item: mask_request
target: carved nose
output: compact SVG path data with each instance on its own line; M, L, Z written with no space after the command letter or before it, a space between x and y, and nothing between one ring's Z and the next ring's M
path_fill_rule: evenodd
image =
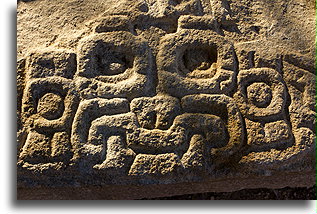
M180 114L180 104L178 99L173 97L167 96L163 96L159 95L154 97L147 97L137 98L131 101L131 110L136 114L139 123L142 128L151 129L160 129L165 130L169 128L172 124L176 116Z

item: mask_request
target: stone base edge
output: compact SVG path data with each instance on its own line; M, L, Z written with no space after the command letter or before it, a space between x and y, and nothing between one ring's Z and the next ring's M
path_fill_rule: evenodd
M195 183L160 184L146 185L120 185L98 186L66 187L51 187L17 188L17 199L20 200L127 200L147 198L162 197L177 195L191 194L207 192L231 192L245 189L266 188L270 188L274 189L288 187L310 187L316 184L316 175L314 171L301 174L287 174L287 173L277 176L259 177L239 178L205 182Z

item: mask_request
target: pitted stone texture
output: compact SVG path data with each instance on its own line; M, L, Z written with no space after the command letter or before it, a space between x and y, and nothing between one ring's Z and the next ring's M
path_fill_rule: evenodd
M61 1L36 0L18 2L17 122L18 158L18 190L31 198L37 198L31 194L42 193L46 199L53 198L45 193L55 190L69 199L97 199L127 199L212 191L233 191L243 188L273 188L311 186L315 183L315 53L315 7L308 1L304 2L279 0L273 4L269 1L233 0L149 0L141 1L119 0L77 1L73 0ZM69 191L78 192L70 196ZM96 195L92 195L89 191L95 191Z
M163 96L157 96L150 98L146 97L138 98L134 99L131 103L131 111L137 115L139 123L143 128L152 129L156 128L157 129L168 129L171 125L175 117L180 114L181 110L180 104L178 99L173 97Z
M85 99L89 99L95 97L113 98L114 97L126 97L130 99L137 97L149 95L153 94L154 86L154 81L155 75L153 71L153 57L148 46L145 42L131 34L131 33L119 31L119 32L100 33L86 38L80 41L79 48L77 82L81 96Z
M77 67L76 62L76 54L62 50L58 51L53 49L40 52L30 53L27 64L29 75L30 78L38 78L52 76L59 76L67 78L72 79Z
M232 45L222 37L211 31L192 30L182 29L175 33L166 35L161 41L161 47L157 57L158 73L159 82L158 91L164 93L170 94L176 97L181 97L190 94L204 93L213 94L228 94L233 90L234 84L233 79L236 71L236 63L234 56L234 50Z

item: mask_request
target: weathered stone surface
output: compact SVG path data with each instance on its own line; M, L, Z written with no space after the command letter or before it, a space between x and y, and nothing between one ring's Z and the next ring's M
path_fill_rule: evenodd
M143 1L121 0L84 0L37 0L18 2L17 123L17 153L18 199L39 199L38 194L44 199L122 199L149 198L203 192L230 192L245 188L261 188L308 187L315 184L315 2L300 0L280 0L273 2L262 0L147 0Z

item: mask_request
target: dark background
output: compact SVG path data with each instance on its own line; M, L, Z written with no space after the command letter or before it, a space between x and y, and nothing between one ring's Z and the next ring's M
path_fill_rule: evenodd
M253 189L245 189L233 192L220 192L216 193L214 192L191 194L181 195L168 197L150 198L145 198L141 200L316 200L316 185L308 188L306 187L298 187L292 188L288 187L280 189L269 189L265 188Z

